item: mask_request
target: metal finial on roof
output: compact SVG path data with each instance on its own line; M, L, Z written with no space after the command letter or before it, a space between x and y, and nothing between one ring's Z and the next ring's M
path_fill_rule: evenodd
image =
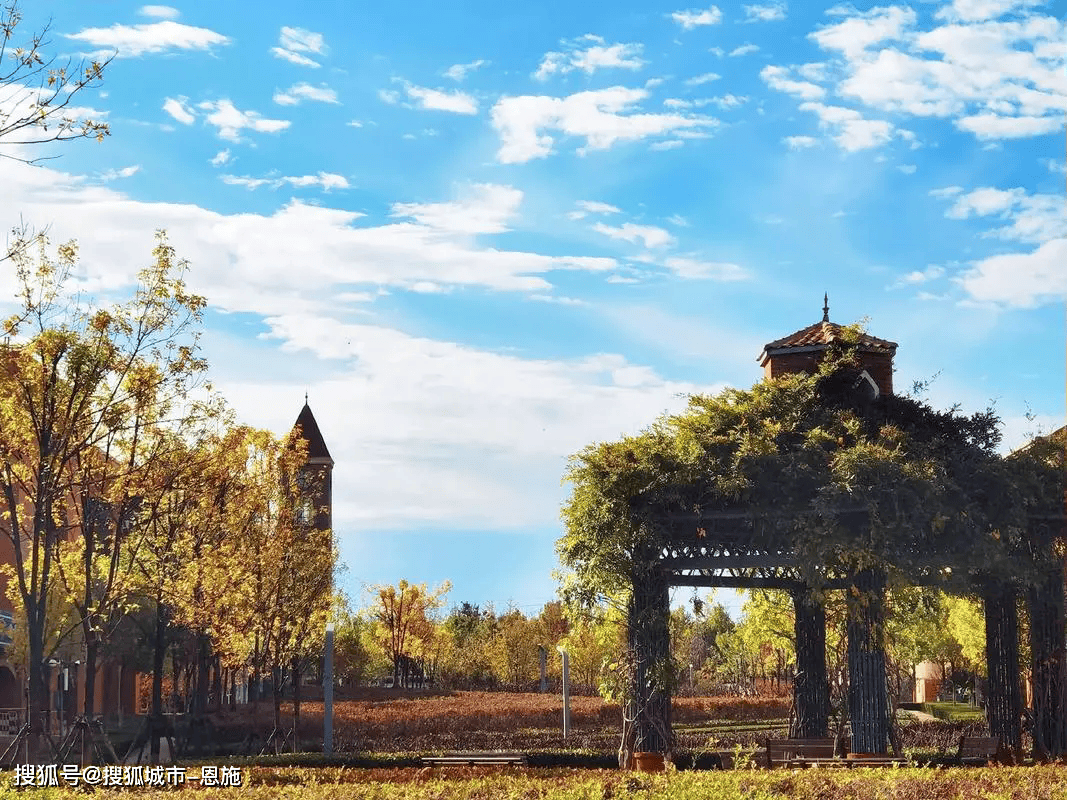
M305 403L307 406L308 402L308 393L309 392L305 391Z
M829 322L829 317L828 298L828 294L824 293L823 322Z

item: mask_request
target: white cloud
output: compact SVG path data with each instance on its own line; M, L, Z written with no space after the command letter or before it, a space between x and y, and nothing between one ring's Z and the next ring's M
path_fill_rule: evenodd
M720 9L713 5L706 9L700 10L689 10L673 12L670 17L685 30L691 30L697 27L714 25L720 23L722 19L722 13Z
M913 164L908 164L906 165L898 165L897 168L900 172L910 175L915 173L917 169L917 166Z
M849 58L855 58L861 55L871 46L887 41L901 40L914 27L917 16L913 9L894 6L874 8L867 12L853 12L843 21L823 28L808 35L824 49L838 50Z
M1061 302L1067 298L1067 271L1063 268L1067 260L1067 237L1046 241L1033 251L996 255L977 261L958 281L974 301L1024 308L1032 308L1050 302Z
M407 95L416 105L416 107L426 110L436 110L462 114L476 114L478 110L478 104L475 98L470 94L456 90L448 92L421 87L405 83L404 87Z
M1042 0L954 0L951 4L939 10L934 16L952 21L979 22L998 17L1006 13L1044 4Z
M551 154L555 143L551 131L584 138L585 143L579 152L611 148L616 142L631 141L683 131L696 131L716 126L717 120L705 117L673 114L634 113L637 103L649 95L645 89L612 88L580 92L563 98L540 96L503 97L495 104L491 112L491 121L501 140L497 158L502 163L522 163Z
M667 222L678 227L689 227L690 223L688 219L678 214L674 214L667 218Z
M335 472L335 527L342 538L361 528L377 531L411 524L503 528L553 524L564 496L558 480L567 456L589 443L637 433L664 410L681 411L685 397L714 387L666 380L642 364L611 353L542 359L413 333L352 318L353 311L366 309L381 288L396 292L430 285L512 292L518 301L530 294L558 295L550 281L559 270L580 270L610 276L620 271L617 261L516 250L463 233L434 228L406 216L375 225L349 210L292 202L272 212L218 213L186 202L140 202L121 192L48 167L30 167L0 163L0 217L52 220L54 241L78 237L84 274L101 290L131 288L158 227L167 229L179 255L190 260L189 289L208 296L212 310L254 313L268 331L262 339L237 340L215 327L204 343L216 382L244 422L283 433L290 429L308 381L314 411L338 466ZM473 191L464 201L477 217L498 195ZM720 355L705 348L705 366Z
M287 106L298 105L304 100L334 104L339 104L336 91L326 86L316 87L304 82L295 85L286 90L276 90L273 96L273 101L277 104Z
M721 75L709 72L685 80L685 84L691 86L696 86L705 84L720 79Z
M894 127L888 121L866 119L855 110L837 106L828 106L820 103L806 102L800 105L801 110L811 111L819 115L819 127L830 131L836 143L844 150L850 152L877 147L890 141L893 136Z
M759 46L751 43L747 43L736 48L728 53L728 57L738 57L759 51Z
M807 81L797 81L790 78L788 69L780 66L767 65L760 72L760 76L769 87L776 90L795 95L801 98L809 100L822 99L827 91L822 87Z
M216 154L210 161L212 166L221 166L227 164L232 160L231 151L228 149L223 149Z
M782 141L792 150L798 150L812 147L818 142L814 137L799 135L786 137Z
M283 26L280 31L278 45L271 48L271 52L274 56L298 65L317 68L322 65L318 62L308 55L324 55L327 51L323 35L302 28Z
M970 217L991 217L1010 223L993 229L987 234L998 238L1038 244L1067 236L1067 216L1063 215L1063 197L1049 194L1028 194L1025 189L1019 188L1004 190L991 187L983 187L966 193L958 192L941 194L942 197L954 197L954 204L944 213L947 218L966 219Z
M229 44L230 38L209 29L190 26L168 20L158 22L132 25L114 24L107 28L87 28L75 34L66 34L67 38L85 42L89 45L115 51L118 57L137 57L147 54L161 53L173 50L208 50L214 47Z
M480 59L469 63L452 65L449 69L445 71L444 76L461 83L466 78L469 73L481 67L485 66L490 62Z
M959 129L972 133L979 139L1005 139L1022 138L1054 133L1064 128L1064 120L1058 116L1035 117L1031 116L1002 116L995 114L980 114L959 119L955 122Z
M138 11L139 15L162 19L175 19L180 16L180 12L175 8L163 5L146 5L141 7Z
M771 2L771 3L751 5L744 5L743 9L745 13L745 22L759 22L780 20L786 17L787 6L785 2Z
M1058 299L1067 298L1067 271L1063 267L1067 254L1067 217L1063 216L1063 196L1044 194L1030 194L1023 188L1003 189L984 187L967 192L954 186L929 192L933 196L954 201L944 215L954 219L989 218L995 224L984 234L1005 240L1038 245L1033 251L997 254L974 262L958 281L974 302L1000 304L1028 308Z
M225 98L217 101L206 101L199 104L198 108L208 113L205 121L217 128L219 137L231 141L240 141L240 132L245 129L257 132L276 133L286 129L291 125L290 121L263 118L259 113L252 111L239 111L230 100Z
M268 186L275 189L284 185L288 185L295 188L305 188L318 187L325 191L349 188L350 184L343 176L332 173L320 172L316 175L290 176L259 178L252 178L244 176L224 175L220 177L225 184L241 186L253 190L263 186Z
M492 184L475 184L466 188L463 194L454 201L442 203L400 203L393 206L392 217L413 219L421 225L436 230L465 234L489 234L502 233L510 230L509 222L516 218L523 198L523 192L512 187Z
M745 96L735 96L731 94L711 98L711 103L724 110L738 107L747 102L748 98Z
M640 69L646 62L640 58L642 45L624 43L609 45L599 36L587 35L576 40L560 42L564 47L564 51L546 53L533 77L539 80L545 80L557 74L565 74L575 70L581 70L589 75L599 69L610 68Z
M710 262L688 257L671 257L664 260L664 265L679 277L691 279L707 279L728 282L747 280L750 276L746 269L732 263Z
M123 168L108 170L100 174L99 179L106 182L122 178L130 177L137 173L140 169L140 165L134 165Z
M348 122L347 121L346 126L356 128L361 128L365 125L361 121L357 120L352 120Z
M322 65L313 59L304 55L283 49L283 48L276 46L271 48L271 53L276 57L297 65L314 68L318 68Z
M137 236L150 243L154 229L167 229L177 250L196 267L190 288L208 296L216 309L262 313L318 313L331 307L337 287L406 287L423 280L446 286L475 286L500 291L551 292L550 274L561 269L609 273L619 267L616 259L578 254L547 255L481 243L471 231L502 230L514 220L521 193L508 187L464 187L452 203L395 203L388 223L366 226L357 211L294 201L268 215L249 212L222 214L182 203L140 203L109 187L87 185L84 177L15 163L0 164L0 179L11 192L0 193L0 216L54 221L51 233L58 242L76 236L83 248L85 267L110 286L130 286L140 266L130 237ZM279 176L269 175L248 180L277 181ZM297 175L295 183L320 183ZM0 292L11 283L0 274ZM77 219L69 210L78 207Z
M162 107L164 111L177 121L185 125L191 125L196 119L195 111L187 105L187 97L171 98L167 97Z
M1050 159L1042 159L1042 162L1050 172L1056 174L1067 175L1067 162L1049 158Z
M910 272L901 277L895 286L912 286L924 284L935 280L941 277L945 274L945 270L942 266L932 265L923 270Z
M579 201L577 204L579 210L572 211L567 214L568 218L572 220L579 220L584 218L590 214L610 214L621 213L621 209L615 206L606 203L594 201Z
M597 223L592 226L593 230L611 238L633 243L641 242L645 248L656 248L668 246L674 243L674 238L667 230L654 226L648 226L629 223L624 223L620 226L616 227L609 226L602 223Z
M841 56L834 68L841 77L836 94L876 110L925 117L952 118L956 127L994 145L998 140L1051 135L1062 130L1067 106L1067 53L1063 46L1067 28L1061 20L1029 11L1036 3L1007 0L959 0L934 15L948 22L920 31L915 10L895 6L878 8L863 13L850 8L834 10L845 19L810 35L822 47Z
M380 89L377 93L380 99L384 102L391 105L396 105L400 100L400 94L393 90Z
M540 302L574 306L588 306L589 303L580 299L562 296L543 294L530 294L528 299Z
M649 147L650 150L657 151L666 151L680 148L684 146L684 141L680 139L669 139L652 143Z

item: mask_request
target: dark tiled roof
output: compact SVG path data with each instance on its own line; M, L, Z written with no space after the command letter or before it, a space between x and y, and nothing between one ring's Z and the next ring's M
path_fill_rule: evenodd
M303 437L308 443L308 458L327 458L332 460L316 421L309 406L306 402L296 421L294 428L299 428Z
M841 338L844 331L844 326L826 321L821 321L784 337L769 343L764 348L765 352L792 348L825 346ZM875 337L865 334L861 334L858 343L861 348L869 350L881 351L892 354L896 349L897 343Z

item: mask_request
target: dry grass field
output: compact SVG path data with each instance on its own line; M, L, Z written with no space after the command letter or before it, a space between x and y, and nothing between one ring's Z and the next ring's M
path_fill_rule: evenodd
M335 747L340 751L374 750L384 752L454 749L538 749L567 748L616 749L621 712L618 706L597 697L572 697L571 702L572 736L565 741L562 736L562 699L559 695L494 692L440 692L384 689L364 689L334 703ZM788 701L782 699L700 697L674 699L673 720L679 723L748 722L785 718L788 714ZM263 740L273 727L273 708L269 702L262 702L254 714L251 708L216 715L216 728L233 732L255 730ZM301 703L301 739L321 741L323 705L321 701ZM292 728L292 705L283 705L283 728Z

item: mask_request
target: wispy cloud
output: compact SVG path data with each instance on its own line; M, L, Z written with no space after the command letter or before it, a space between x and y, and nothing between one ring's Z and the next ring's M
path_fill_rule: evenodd
M478 102L471 94L457 90L447 92L439 90L416 86L405 82L404 89L409 99L414 103L415 107L426 110L433 110L472 115L478 112Z
M274 56L298 65L316 68L322 66L319 62L314 60L311 55L324 55L327 51L323 35L302 28L283 26L280 31L278 45L271 48L271 52Z
M140 171L140 165L133 165L124 168L107 170L99 175L100 180L106 182L112 181L118 179L131 177L135 174Z
M674 244L674 238L667 230L655 226L639 225L632 223L624 223L620 226L615 227L606 225L602 223L596 223L592 226L592 230L614 239L625 241L631 243L641 242L645 248L659 248Z
M581 219L590 214L612 214L621 213L621 209L613 205L601 202L593 201L580 201L576 204L579 209L568 213L568 218L575 220Z
M253 190L263 186L268 186L275 189L285 185L295 188L309 188L316 187L326 191L337 189L347 189L350 185L345 177L332 173L320 172L314 175L269 177L265 178L253 178L245 176L222 175L221 179L225 184L240 186Z
M759 46L751 43L747 43L734 49L728 53L728 57L738 57L759 51Z
M684 81L686 85L693 86L701 85L721 79L721 75L710 72L689 78Z
M210 161L211 165L216 167L224 165L228 163L232 160L231 151L228 149L223 149L216 154Z
M339 104L336 91L324 85L316 87L306 83L299 83L286 90L277 90L273 96L273 101L277 104L285 106L299 105L304 100L334 104Z
M764 4L744 5L743 9L745 13L745 22L764 22L784 19L786 15L787 6L785 2L773 2Z
M600 69L610 68L639 69L647 63L640 57L642 50L642 44L628 44L624 43L608 45L603 38L592 34L588 34L578 39L562 42L565 50L556 52L549 52L543 58L533 77L539 80L545 80L557 74L565 74L575 70L580 70L590 74Z
M444 76L461 83L472 72L490 63L484 59L479 59L469 63L452 65L449 69L445 71Z
M139 15L155 18L164 19L175 19L180 16L180 12L175 8L163 5L144 5L138 11Z

